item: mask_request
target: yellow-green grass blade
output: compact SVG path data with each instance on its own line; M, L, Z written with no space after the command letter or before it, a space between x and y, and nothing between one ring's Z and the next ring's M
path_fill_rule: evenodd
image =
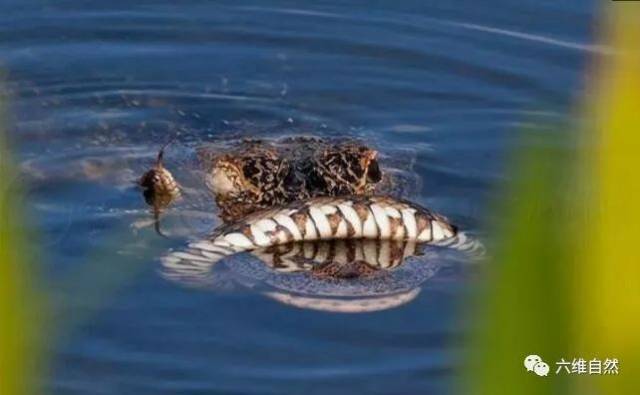
M637 246L640 235L640 181L635 174L640 167L640 23L640 4L610 3L603 19L603 40L611 55L597 60L587 79L589 96L584 99L586 106L571 130L558 130L557 136L565 136L570 144L545 143L529 136L522 146L531 147L513 155L512 170L513 181L505 194L506 203L497 210L500 220L496 227L495 261L488 262L480 299L473 303L476 330L471 336L461 392L477 394L565 394L636 394L640 364L640 251ZM595 359L618 358L620 370L618 375L601 375L555 374L555 363L562 358L570 361L574 358ZM540 377L524 369L523 360L527 354L538 354L550 365L551 371L547 377ZM576 152L547 148L575 146Z
M34 252L34 235L28 233L23 205L23 196L16 169L13 165L9 148L5 120L5 98L0 92L0 394L17 395L39 393L36 378L40 377L42 368L44 328L45 318L37 271L34 264L37 258Z
M584 217L584 240L576 254L582 267L576 274L576 287L573 301L577 314L573 331L575 335L574 352L590 358L615 358L619 359L620 373L616 376L594 376L576 379L576 393L629 394L637 393L640 374L640 180L638 173L640 164L640 2L619 2L610 4L604 26L604 41L613 47L615 56L604 58L598 62L585 117L592 128L592 139L586 146L596 148L586 151L582 159L585 183L595 190Z

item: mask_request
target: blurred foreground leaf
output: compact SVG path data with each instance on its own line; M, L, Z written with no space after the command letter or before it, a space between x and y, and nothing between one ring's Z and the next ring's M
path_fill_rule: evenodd
M568 354L569 318L567 313L572 295L570 276L572 268L569 257L571 245L569 216L570 204L567 194L572 181L571 153L564 149L550 148L539 140L550 137L530 135L524 145L528 147L514 156L515 176L510 189L505 192L505 204L500 210L500 223L494 226L500 237L495 246L495 259L488 262L480 300L473 304L473 314L478 331L473 337L467 370L469 377L463 393L484 394L525 394L566 393L567 381L551 372L548 377L540 377L525 370L523 363L525 356L532 354L539 355L554 369L552 362ZM567 133L558 129L557 134Z
M24 203L26 195L18 178L18 169L12 164L6 134L2 127L2 102L0 102L0 342L0 395L16 395L40 393L40 384L45 376L43 370L47 349L54 349L70 335L76 328L89 320L98 311L111 303L114 295L154 261L159 251L166 250L165 241L158 238L150 228L133 239L128 224L120 224L106 239L101 241L101 246L90 252L78 268L52 282L40 281L38 267L42 262L37 254L39 250L37 239L29 230L34 228L28 224Z
M42 335L43 311L37 283L38 277L33 264L36 257L32 254L33 243L26 231L21 189L17 179L16 169L12 165L4 128L3 98L0 92L0 394L13 395L37 393L35 378L39 377L42 359Z
M612 55L601 59L589 81L590 95L575 134L568 130L558 130L554 137L528 134L523 145L528 148L514 154L512 170L513 180L505 194L506 204L499 208L500 220L496 227L495 260L487 263L486 277L479 300L473 303L477 332L473 334L461 393L478 394L636 394L640 367L640 223L640 180L636 175L640 163L640 3L610 3L604 22L605 43L612 47ZM556 374L556 363L562 358L570 362L575 358L597 359L618 358L619 375ZM538 354L550 367L549 375L544 378L526 370L522 362L528 354ZM575 153L567 149L550 147L577 147Z
M640 168L640 3L615 3L610 8L605 33L607 42L612 43L618 55L602 59L597 70L597 79L592 86L593 97L586 115L588 122L594 129L594 141L586 145L597 147L583 156L586 182L593 181L597 193L590 202L585 220L583 249L577 251L582 265L576 276L578 286L573 302L578 313L573 330L575 334L575 352L590 358L618 358L621 372L618 376L596 376L576 381L580 394L589 389L592 393L615 394L638 393L640 369L640 179L637 173Z

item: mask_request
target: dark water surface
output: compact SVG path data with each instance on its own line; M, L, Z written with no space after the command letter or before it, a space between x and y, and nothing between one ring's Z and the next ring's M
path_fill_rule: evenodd
M369 313L345 314L295 307L246 287L214 291L180 285L160 276L158 259L168 247L181 247L189 235L203 232L214 224L211 210L193 210L193 215L166 219L173 238L161 239L148 224L149 214L133 183L169 136L179 136L167 163L177 165L196 144L239 131L257 136L287 133L340 134L365 138L384 154L411 157L424 185L412 198L449 216L465 230L481 232L487 203L498 196L493 187L506 179L503 156L516 143L520 129L532 122L557 122L580 91L587 58L604 51L591 40L596 8L593 1L500 0L496 1L294 2L102 1L0 1L0 62L7 75L4 89L10 97L9 127L29 190L29 203L41 236L48 292L55 308L56 326L51 330L52 368L44 386L53 394L289 394L341 393L398 394L443 393L451 390L469 320L459 316L461 296L467 294L476 271L463 265L444 269L425 281L415 298L397 307Z

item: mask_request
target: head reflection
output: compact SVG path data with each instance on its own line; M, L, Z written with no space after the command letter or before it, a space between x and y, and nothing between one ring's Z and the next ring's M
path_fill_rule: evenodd
M218 263L207 258L206 252L193 247L181 254L182 258L163 261L162 276L187 286L211 289L248 288L259 292L272 299L288 305L315 310L350 313L377 311L393 308L409 302L419 294L421 284L433 276L438 271L437 254L435 248L404 241L354 240L335 240L319 242L303 242L274 246L228 257Z

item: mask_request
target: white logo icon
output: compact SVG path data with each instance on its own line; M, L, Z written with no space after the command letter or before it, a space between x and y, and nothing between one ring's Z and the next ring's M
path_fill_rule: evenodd
M535 364L534 368L534 372L539 376L547 376L549 372L549 365L544 362L539 362Z
M531 354L527 356L524 360L524 365L527 371L532 371L539 376L547 376L549 371L549 365L544 362L540 356Z
M540 356L536 355L530 355L525 358L524 363L525 368L526 366L527 371L533 371L535 366L538 362L542 362L542 358Z

